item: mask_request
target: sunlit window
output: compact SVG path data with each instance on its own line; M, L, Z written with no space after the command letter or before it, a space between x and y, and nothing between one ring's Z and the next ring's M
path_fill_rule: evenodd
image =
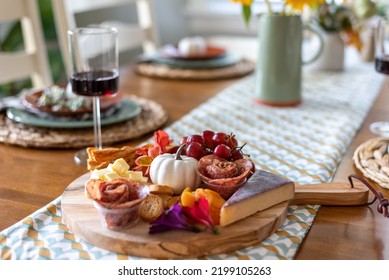
M208 35L242 35L246 36L255 35L257 32L257 21L254 15L249 28L246 27L242 18L241 11L241 5L237 3L234 3L228 0L187 0L186 13L188 20L189 32L193 34ZM266 12L266 7L263 0L259 1L255 1L252 6L252 13L255 15ZM276 10L281 9L283 0L271 0L273 9Z

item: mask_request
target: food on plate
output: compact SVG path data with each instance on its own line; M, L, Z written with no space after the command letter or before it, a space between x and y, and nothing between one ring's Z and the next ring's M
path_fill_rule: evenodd
M198 160L198 172L201 179L209 188L219 193L222 197L226 199L234 193L254 171L255 167L251 160L243 153L243 149L246 144L240 146L236 136L232 133L228 134L224 132L216 132L209 130L205 130L200 134L194 134L180 138L180 145L186 145L185 154Z
M149 233L154 234L159 233L170 230L185 230L195 232L199 232L207 229L215 234L219 234L219 229L214 223L210 215L209 201L204 197L200 197L191 207L181 205L178 201L174 204L168 209L160 216L156 219L150 223Z
M82 109L92 109L92 102L90 98L79 96L75 94L71 91L68 91L64 88L56 85L54 86L48 87L44 89L37 100L37 105L40 107L49 108L53 111L76 111Z
M228 199L242 184L252 173L253 167L254 165L251 160L247 159L240 159L233 161L229 161L219 157L213 154L202 157L198 163L198 172L201 179L207 186L209 188L219 193L224 199Z
M156 219L164 213L164 202L162 197L158 195L153 194L149 194L141 204L139 208L139 214L142 220L146 222L150 222L155 220Z
M150 185L149 186L149 190L150 194L164 195L171 196L174 194L174 188L171 187L166 185L160 185L152 184Z
M185 156L181 156L181 152L184 147L185 146L181 146L176 154L171 154L167 153L159 155L155 158L153 160L150 166L150 178L153 184L166 185L173 187L175 194L179 194L188 186L195 188L199 186L201 181L199 176L197 172L197 165L198 161L191 157Z
M141 184L133 180L120 178L116 178L107 182L97 179L91 179L87 181L85 186L87 192L91 198L98 201L103 205L110 208L114 207L120 204L122 205L119 207L125 207L127 203L135 201L141 198L145 194L147 194L144 185Z
M181 196L179 195L172 195L174 196L170 196L166 201L166 204L164 205L165 209L168 209L174 205L175 203L180 202L180 200Z
M254 163L242 150L245 144L240 146L234 134L205 130L200 134L194 134L180 138L180 146L175 146L165 131L158 131L154 133L154 144L147 144L139 148L126 146L122 148L106 148L99 150L92 148L88 148L89 164L88 168L92 170L90 179L86 184L86 193L102 207L109 209L122 209L137 205L141 219L151 224L150 233L156 233L172 229L183 229L197 232L208 229L215 233L219 233L218 224L223 227L284 201L292 199L294 195L294 183L286 178L261 170L255 171ZM170 153L175 147L179 147L175 154ZM96 168L103 165L103 168Z
M111 180L119 178L130 179L143 183L147 183L148 179L147 177L144 177L141 171L133 171L129 170L130 166L128 164L123 158L120 158L109 164L106 168L98 169L94 169L91 173L91 179L98 179L107 182Z
M222 198L227 199L233 195L239 188L243 186L243 185L246 181L246 178L245 180L241 182L236 184L222 185L216 185L209 183L205 183L205 187L218 193Z
M136 150L138 149L135 147L128 146L124 146L120 148L111 147L100 149L93 147L88 147L87 150L88 157L87 164L87 168L91 171L95 169L101 169L107 167L111 163L113 163L116 159L123 158L127 163L131 167L135 165L135 161L137 157Z
M205 54L207 49L207 44L206 40L202 37L198 36L195 36L191 37L186 37L181 39L178 44L178 49L181 55L184 56L201 56Z
M224 227L230 224L245 218L258 212L273 206L279 203L293 199L294 195L294 183L291 181L281 176L273 174L269 172L261 170L257 170L248 180L248 181L231 196L221 208L220 215L220 226Z
M136 153L138 157L135 161L135 166L132 170L138 170L142 171L145 176L149 176L150 170L150 166L153 160L158 156L167 153L174 153L171 151L175 149L175 147L170 145L173 141L166 132L162 130L157 130L159 131L154 132L154 144L146 144L142 146L137 149Z
M126 207L122 207L108 208L96 201L92 203L97 210L101 219L102 224L106 227L111 230L119 230L133 226L138 220L139 216L139 205L141 204L134 200L131 205L126 205Z
M147 196L148 192L148 188L137 182L129 179L117 178L107 182L97 179L91 179L87 181L85 187L88 194L94 201L94 205L98 211L102 219L105 226L110 229L119 229L134 224L138 218L138 209L140 204Z
M76 95L72 92L70 87L66 88L62 86L55 85L53 86L44 88L43 90L33 91L27 93L23 95L23 104L25 105L26 109L35 113L46 113L55 116L82 116L81 119L85 119L89 116L84 114L93 114L92 103L91 98ZM104 96L100 98L100 106L102 111L104 111L119 103L123 98L123 94L119 93L112 96Z
M188 187L181 193L180 198L180 202L182 206L191 207L195 204L196 200L196 198L191 188Z
M218 193L210 189L198 188L194 191L191 191L190 188L186 188L181 195L181 205L187 207L193 207L196 202L201 198L205 198L208 202L210 215L214 225L219 225L220 219L220 210L223 205L225 201Z
M231 161L244 158L243 147L244 149L245 144L240 146L236 137L233 133L229 134L222 132L216 132L209 130L205 130L200 134L194 134L187 136L182 137L180 140L180 145L186 144L185 155L196 158L198 160L206 155L213 154L217 156L225 159Z

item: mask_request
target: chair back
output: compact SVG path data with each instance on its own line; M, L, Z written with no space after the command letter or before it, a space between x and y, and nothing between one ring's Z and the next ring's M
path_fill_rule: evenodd
M68 48L68 38L67 31L81 26L77 24L76 16L82 13L89 12L100 12L117 7L124 9L131 10L131 5L136 7L138 23L133 23L124 22L114 18L108 18L104 21L90 24L104 25L117 28L119 36L119 53L140 48L145 54L149 54L155 51L158 45L158 41L157 34L154 23L154 11L152 3L153 0L52 0L53 9L60 46L67 74L71 75L71 60Z
M11 23L20 21L21 25L24 49L13 52L7 52L0 50L0 84L17 81L23 79L30 78L34 88L41 88L52 85L52 78L49 66L46 47L44 39L40 16L37 4L37 0L0 0L0 20L2 24Z

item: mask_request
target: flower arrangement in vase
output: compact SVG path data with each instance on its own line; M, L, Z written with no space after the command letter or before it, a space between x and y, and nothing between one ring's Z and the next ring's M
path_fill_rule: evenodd
M316 22L322 31L322 35L325 41L323 53L319 59L311 67L320 70L341 71L344 69L345 51L345 46L348 45L354 46L359 52L362 50L362 43L360 36L358 20L350 3L338 4L333 0L327 2L321 3L318 5L317 9L313 15L313 21Z
M339 32L343 35L344 39L347 44L354 45L359 51L362 46L359 36L359 23L357 18L351 5L343 4L336 4L333 0L328 3L321 3L318 7L314 17L314 19L319 25L322 29L328 32Z
M268 14L278 14L282 15L295 14L301 14L306 8L311 9L316 9L320 3L325 3L325 0L284 0L281 11L274 10L270 1L271 0L264 0L265 6L266 4L266 9ZM242 15L247 27L252 15L252 7L254 0L229 0L232 2L241 4L242 10Z

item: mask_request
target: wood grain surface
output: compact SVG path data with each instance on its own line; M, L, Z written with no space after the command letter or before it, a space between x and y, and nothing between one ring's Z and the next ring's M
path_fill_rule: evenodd
M139 220L133 227L117 231L109 230L102 224L97 211L93 205L93 200L86 197L84 187L86 181L91 177L88 172L71 183L64 192L61 202L63 220L70 230L80 238L98 247L124 254L128 254L142 257L163 259L188 258L224 253L250 246L264 239L276 231L286 218L288 202L281 203L226 227L221 228L221 234L214 234L210 232L195 233L176 230L152 235L148 234L149 224Z
M85 182L90 179L90 173L86 173L75 180L65 190L61 202L63 220L72 232L82 239L98 247L124 254L128 254L142 257L167 259L172 258L184 258L225 253L229 251L244 248L263 240L276 231L286 218L287 207L290 202L285 202L259 212L233 224L221 228L221 234L216 235L209 232L194 233L176 230L153 235L148 234L149 224L139 220L136 225L128 229L110 230L105 227L93 204L93 200L87 197L85 193ZM355 205L366 204L368 199L368 188L361 186L351 187L346 183L327 183L312 185L301 185L297 184L295 189L296 195L291 204Z
M364 205L368 202L369 194L369 189L362 185L356 185L352 188L348 182L341 182L337 183L323 183L319 184L305 185L295 184L295 196L291 203L293 205L302 205L313 204L324 205L341 206Z

